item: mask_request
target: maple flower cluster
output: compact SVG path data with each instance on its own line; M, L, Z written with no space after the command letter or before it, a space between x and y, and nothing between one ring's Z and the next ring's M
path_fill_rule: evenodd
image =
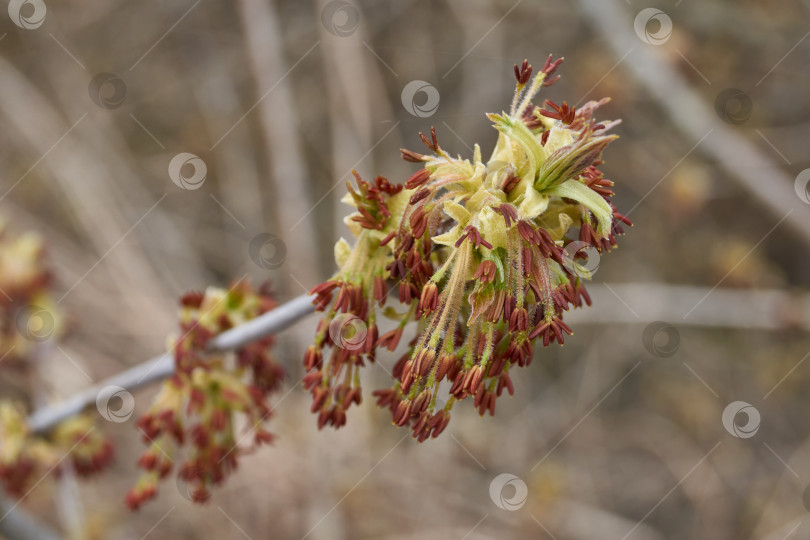
M254 291L245 279L227 289L209 288L203 293L189 293L182 297L180 313L180 336L170 340L169 347L175 361L175 374L163 383L162 389L147 412L136 423L148 448L137 463L143 471L139 480L126 496L126 504L134 510L156 495L158 482L168 476L177 465L178 478L185 484L189 498L195 502L205 502L210 496L212 486L219 484L236 469L239 456L262 444L273 442L273 435L264 428L272 410L267 399L281 384L285 372L268 351L275 341L271 335L232 351L212 353L208 351L209 341L220 333L257 317L275 308L276 303L266 286ZM238 434L236 422L243 420L247 426L245 435ZM181 447L187 444L187 451L181 454Z
M31 433L27 426L24 407L4 399L0 405L0 481L6 493L15 497L21 497L41 479L45 477L52 471L58 475L68 463L79 476L88 476L105 469L113 457L113 445L96 427L93 416L87 413L70 418L59 424L46 437Z
M11 362L24 369L37 369L32 365L56 349L54 345L64 332L64 317L51 296L51 274L47 265L43 241L37 234L30 232L19 235L12 235L4 223L0 223L0 323L0 358L4 367ZM96 428L92 415L83 414L64 421L45 434L32 433L26 423L27 409L26 404L10 398L2 398L0 402L0 487L12 496L20 496L53 469L58 475L67 465L82 477L100 471L110 462L113 452L113 444Z
M344 201L357 208L345 221L355 238L353 246L341 238L334 249L339 270L333 278L313 288L317 310L325 312L303 362L308 372L304 382L313 397L312 409L318 416L318 425L344 426L348 407L362 402L359 371L367 362L374 362L377 348L396 349L409 322L416 322L417 332L393 370L393 386L373 392L379 406L390 408L395 426L409 426L419 442L438 435L447 427L454 404L469 397L480 414L494 414L497 397L514 392L510 369L530 364L535 342L562 344L572 330L563 320L564 311L592 303L582 282L591 278L587 253L607 252L616 246L616 238L630 222L611 203L613 183L598 170L605 147L618 136L607 134L619 121L597 122L592 115L609 100L592 101L578 108L546 101L540 107L533 102L538 91L559 79L555 72L561 61L549 57L534 78L528 61L515 68L516 90L509 112L487 115L500 135L491 156L485 162L477 144L471 160L451 156L440 146L433 128L429 136L419 133L430 154L402 150L403 159L424 166L401 186L379 176L371 183L358 177ZM388 291L396 287L402 310L387 305ZM391 329L380 334L378 314L393 321Z

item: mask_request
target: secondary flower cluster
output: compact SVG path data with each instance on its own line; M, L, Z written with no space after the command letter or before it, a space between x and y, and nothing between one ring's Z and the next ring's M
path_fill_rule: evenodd
M210 496L211 487L220 483L237 468L237 457L261 444L272 442L273 437L264 427L272 412L267 398L280 385L284 372L269 353L274 338L267 337L251 343L235 351L212 353L208 351L209 342L218 334L275 308L276 304L265 286L256 291L243 279L228 290L209 288L203 293L189 293L182 297L180 315L180 336L170 341L169 348L174 357L175 374L164 382L162 388L149 410L136 422L148 447L137 463L143 472L139 480L126 496L126 503L133 510L156 495L158 481L164 478L178 465L178 478L184 482L187 497L196 502L205 502ZM238 436L236 423L241 417L248 426L244 436ZM180 454L180 447L187 443L189 447L184 456ZM242 448L243 439L251 443Z
M339 272L330 280L313 288L317 308L326 313L305 356L306 380L320 425L343 426L349 406L361 402L359 371L380 347L395 350L409 322L417 322L417 332L393 370L393 387L373 392L379 405L390 409L396 426L409 425L419 442L438 435L447 427L454 402L471 397L477 412L494 414L496 400L505 391L514 393L509 369L530 364L535 341L563 343L572 330L563 320L564 310L592 303L582 282L592 276L587 253L610 251L628 220L610 203L613 183L599 172L603 149L617 137L606 133L619 122L596 122L594 111L609 100L592 101L577 109L547 101L540 107L532 102L538 90L558 80L555 72L561 61L549 58L532 80L532 68L527 62L515 67L516 89L509 113L487 115L500 135L491 156L485 162L477 144L471 160L451 156L440 146L435 131L421 137L431 154L402 150L403 159L424 166L400 186L380 177L370 184L358 176L345 201L358 209L345 220L356 239L353 248L342 238L335 249ZM389 288L396 288L403 311L385 306ZM377 313L393 321L391 329L379 335Z
M54 349L53 344L63 333L63 317L50 295L51 275L46 263L44 245L40 237L31 232L20 235L11 235L4 223L0 223L0 320L0 357L4 363L13 362L21 364L25 370ZM113 452L112 444L96 428L92 416L83 414L64 421L46 434L38 435L31 432L26 424L26 409L24 404L11 399L1 399L0 404L0 486L12 496L21 496L36 482L52 470L58 473L66 466L70 466L80 475L84 476L99 471L109 463Z
M53 471L58 474L66 464L70 463L73 469L82 477L98 472L107 466L112 457L113 449L111 442L96 430L92 416L83 414L67 420L56 427L47 437L34 435L28 429L23 408L6 400L0 402L0 482L7 493L15 497L21 497L37 482Z
M50 272L45 263L45 252L42 240L37 234L30 232L20 235L14 235L9 232L4 223L0 221L0 286L3 290L0 294L0 359L25 359L33 352L38 343L58 336L62 332L63 326L62 318L49 294L51 281Z

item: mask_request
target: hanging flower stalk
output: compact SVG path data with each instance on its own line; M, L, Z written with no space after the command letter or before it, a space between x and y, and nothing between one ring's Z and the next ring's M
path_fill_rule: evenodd
M268 399L281 383L285 372L268 351L275 341L269 336L253 342L235 351L212 354L207 351L210 340L220 333L276 308L276 304L266 286L255 292L244 279L227 290L209 288L203 293L189 293L181 298L180 323L181 335L168 343L175 359L175 374L164 382L162 389L147 412L136 422L148 447L137 464L145 472L126 496L126 503L133 510L156 495L158 481L168 476L178 463L177 475L187 486L189 498L196 502L205 502L210 496L212 486L219 484L236 469L238 457L260 445L272 442L274 436L264 428L272 412ZM243 417L247 426L245 435L237 433L236 423L239 417ZM184 454L181 449L187 442L189 447Z
M559 79L555 72L562 60L549 57L534 78L528 61L515 68L517 86L509 112L487 115L500 135L489 159L485 162L477 144L471 161L449 155L438 143L435 131L421 137L431 154L402 150L404 160L424 165L400 187L378 178L373 186L357 177L357 190L350 185L348 202L358 209L346 221L357 241L352 249L342 238L335 247L339 270L333 279L314 288L316 308L326 312L304 360L308 373L305 383L314 396L313 411L319 413L319 426L330 424L340 428L346 421L345 409L361 400L358 371L380 346L394 351L410 321L417 322L417 334L393 370L393 387L373 392L379 405L390 408L396 426L409 425L418 441L439 435L448 424L453 403L471 397L479 414L494 414L496 400L505 391L514 394L510 368L530 364L535 341L564 343L565 335L574 333L563 320L565 310L592 303L582 282L591 277L586 252L605 252L616 246L616 237L629 222L611 203L613 183L599 172L603 150L618 137L607 132L620 121L596 122L592 114L609 99L587 103L579 109L546 101L541 107L532 102L538 91ZM397 287L403 311L385 308L388 287ZM395 328L378 337L377 311L394 320ZM354 339L343 336L346 328Z

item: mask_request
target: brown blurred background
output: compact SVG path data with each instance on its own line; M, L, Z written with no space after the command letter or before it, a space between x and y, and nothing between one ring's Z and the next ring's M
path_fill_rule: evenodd
M341 222L347 208L339 202L352 167L368 180L378 173L401 182L416 169L399 159L399 147L420 148L417 133L435 126L443 146L468 158L476 141L487 155L497 137L483 113L507 109L513 88L512 64L527 58L538 68L549 53L565 57L561 80L540 97L577 104L611 95L598 117L624 119L606 156L605 174L616 182L616 205L636 223L616 252L603 257L594 288L595 307L571 321L576 333L564 347L537 351L533 365L516 373L516 398L500 400L496 417L479 419L470 406L458 406L448 432L419 446L371 404L370 390L383 386L394 355L367 370L366 401L341 431L317 433L300 380L300 357L317 321L312 316L281 336L278 355L290 364L288 388L271 426L278 443L242 460L241 470L203 506L191 505L169 479L157 499L133 515L122 505L141 447L133 422L103 425L117 441L117 461L107 474L76 486L42 482L20 506L74 538L431 539L460 538L759 539L810 538L810 427L808 309L808 203L792 184L809 160L810 1L599 1L616 19L594 11L594 1L498 0L410 1L148 1L11 3L10 16L0 15L0 211L17 231L34 229L45 235L58 280L57 297L71 315L72 331L47 366L47 396L54 402L160 352L175 324L176 298L183 292L247 276L272 280L282 301L301 294L334 272L332 244L348 232ZM171 181L168 164L181 152L197 155L207 170L203 183L183 189ZM754 436L732 432L747 421L744 413L724 427L722 412L736 400L752 405L762 419ZM285 250L267 256L279 264L256 264L249 245L261 233L282 239ZM728 162L745 163L754 148L762 168L753 189L730 170ZM675 75L670 97L644 87ZM136 392L136 415L146 409L156 389ZM491 482L503 472L518 478L501 489ZM402 95L410 81L424 81L420 92Z

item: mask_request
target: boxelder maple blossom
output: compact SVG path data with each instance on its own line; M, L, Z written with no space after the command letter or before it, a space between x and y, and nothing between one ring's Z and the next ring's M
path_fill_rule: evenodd
M304 382L313 396L312 411L318 414L318 425L344 426L348 407L361 402L359 368L374 360L377 348L396 349L409 322L417 322L417 332L393 370L393 387L373 392L379 405L390 408L396 426L409 425L418 441L437 436L447 427L454 402L470 397L480 414L494 413L496 400L505 390L514 393L509 369L531 363L534 341L562 343L571 329L563 320L563 311L591 303L582 281L591 277L584 245L602 253L616 246L616 237L629 222L610 202L613 183L598 170L604 148L618 137L606 133L619 122L596 122L592 114L609 100L592 101L579 108L547 101L540 107L532 102L538 91L559 79L555 72L561 61L549 57L534 78L528 61L515 68L516 90L509 112L487 115L500 135L489 159L485 162L477 144L471 161L449 155L438 143L435 131L421 137L431 154L402 150L404 160L424 165L403 184L393 184L381 176L368 183L355 173L356 183L344 200L357 210L345 220L356 240L353 247L341 238L334 249L340 270L332 279L313 288L317 309L326 312L303 362L308 372ZM386 306L388 287L396 287L403 311ZM394 320L394 329L379 335L378 314Z

